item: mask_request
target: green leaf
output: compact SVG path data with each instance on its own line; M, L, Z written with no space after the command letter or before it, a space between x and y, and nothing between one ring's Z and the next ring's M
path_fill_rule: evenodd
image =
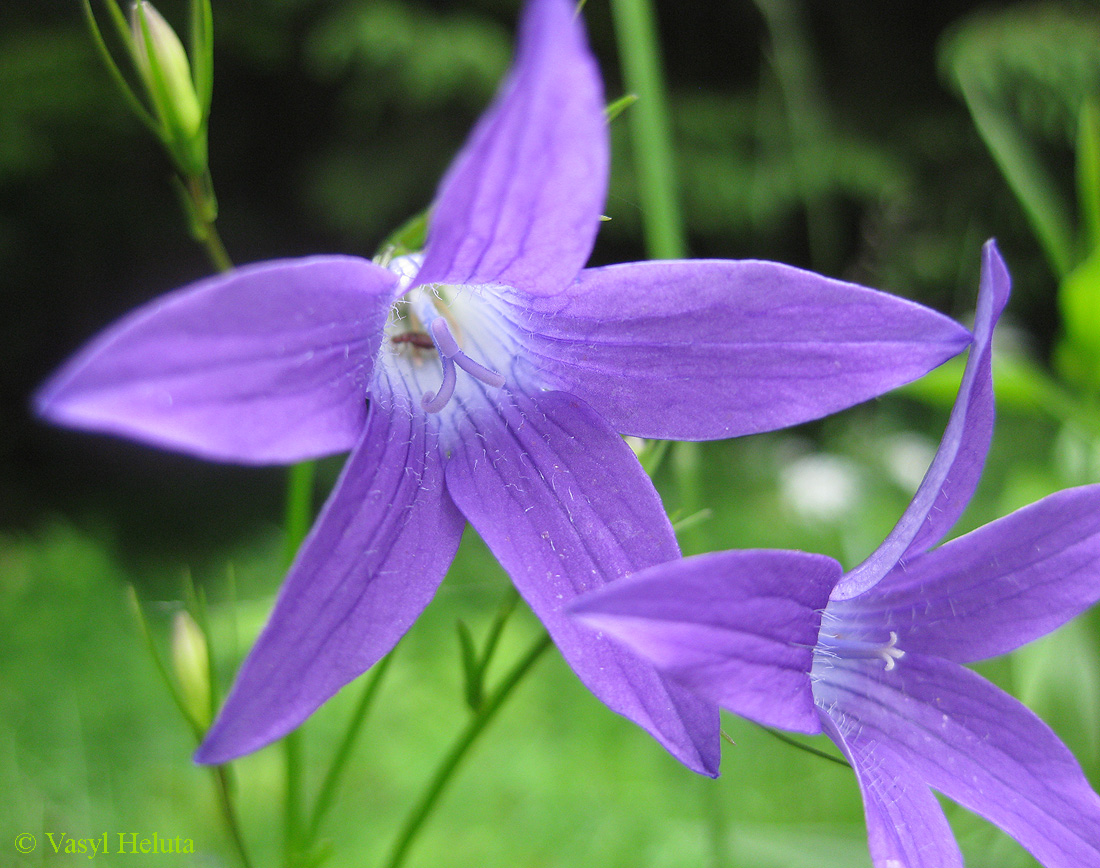
M1061 278L1069 272L1073 264L1073 231L1068 209L1061 195L1038 158L1034 149L1022 135L1009 116L996 107L964 70L958 70L959 85L976 127L1025 213L1055 275Z
M459 620L456 624L459 642L464 679L464 691L466 703L472 711L477 712L481 705L484 697L483 668L479 660L474 640L470 631L465 622Z
M1082 104L1100 91L1100 17L1080 7L1070 8L1051 2L974 15L955 27L941 43L939 57L946 76L963 96L978 130L1023 209L1058 279L1064 278L1078 261L1077 238L1068 193L1054 182L1055 172L1039 156L1053 144L1061 149L1077 147L1077 131Z
M384 266L395 257L403 256L423 249L426 239L430 209L426 209L408 220L390 235L380 247L376 259Z
M1100 247L1100 97L1095 96L1082 104L1078 126L1076 171L1077 175L1078 201L1084 232L1084 250L1089 254L1095 253Z
M1100 248L1096 248L1093 253L1064 279L1059 288L1058 299L1064 326L1064 336L1056 355L1060 370L1064 377L1091 389L1100 388Z

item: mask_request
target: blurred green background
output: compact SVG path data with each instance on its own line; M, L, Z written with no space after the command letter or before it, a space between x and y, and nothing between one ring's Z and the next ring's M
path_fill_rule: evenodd
M192 838L196 855L149 857L149 864L234 865L207 773L189 764L193 743L157 678L128 607L126 587L135 588L163 650L188 579L206 589L224 687L262 622L279 583L284 472L215 465L38 424L27 411L31 390L89 336L140 302L210 272L202 250L188 238L166 158L122 104L91 48L76 2L0 4L0 751L0 866L62 864L45 843L46 830L83 838L121 832ZM855 0L659 0L658 19L669 85L678 178L692 256L775 258L915 298L964 320L973 306L981 241L996 235L1016 281L1002 341L1024 375L1005 389L989 470L962 526L973 527L1064 486L1100 480L1095 381L1055 362L1065 342L1059 304L1060 272L1041 227L1066 223L1075 264L1089 256L1080 110L1100 93L1100 18L1095 3L859 2ZM436 183L509 63L517 0L218 0L215 4L215 86L209 150L224 242L236 263L326 251L370 255L392 229L428 205ZM551 652L495 722L412 852L411 866L742 866L752 868L845 868L869 865L857 790L851 772L797 750L730 716L720 781L697 780L632 725L606 711ZM656 479L673 517L693 517L680 536L685 551L778 545L830 553L852 566L875 546L906 506L944 426L951 388L931 384L786 433L671 449ZM465 718L455 622L483 637L508 581L477 538L470 534L436 601L400 645L326 830L333 866L379 865L405 812ZM982 669L1048 719L1100 784L1100 620L1091 613L1048 639ZM242 824L257 865L279 865L281 755L276 748L238 764ZM594 264L645 257L626 123L614 122L613 179ZM1035 864L996 829L951 806L949 812L971 867ZM304 728L309 795L361 688L351 685ZM585 15L611 99L623 94L608 0L589 0ZM527 612L509 625L498 660L512 661L537 629ZM36 854L18 856L11 842L23 831L38 836ZM187 4L165 0L157 8L182 26ZM319 497L338 471L338 459L321 465ZM95 865L138 864L139 857L96 858Z

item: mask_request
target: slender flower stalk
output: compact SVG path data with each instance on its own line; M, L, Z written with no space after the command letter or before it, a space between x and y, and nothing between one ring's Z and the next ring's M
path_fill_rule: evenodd
M208 165L207 135L212 95L213 53L211 0L191 0L190 54L172 28L148 0L139 0L132 5L129 18L123 14L116 0L103 0L103 5L138 79L138 96L107 47L89 0L80 1L93 43L116 86L135 115L161 143L177 171L176 186L194 238L203 245L212 264L218 271L227 271L233 266L216 229L217 207Z
M130 586L128 595L141 635L156 669L185 722L194 735L197 742L201 742L203 735L203 725L193 712L193 706L186 697L186 689L170 672L158 649L135 591ZM251 868L251 862L235 806L233 791L228 769L221 764L210 769L220 810L240 862L243 868ZM208 689L213 685L209 673L205 683Z
M770 430L826 415L918 377L964 348L970 335L955 323L916 304L779 264L759 261L683 260L585 268L604 209L609 151L602 85L570 0L531 0L524 13L513 70L444 178L430 212L425 249L381 264L343 255L258 263L187 287L140 308L78 353L37 395L38 412L58 424L116 434L209 459L254 464L291 463L350 450L343 472L293 564L268 622L198 753L199 762L221 763L280 738L391 649L431 599L454 556L466 520L480 533L581 680L609 707L636 722L691 768L713 775L719 758L717 707L661 675L650 663L577 625L564 610L577 595L680 554L654 486L621 436L703 440Z
M1008 298L1009 276L992 241L985 250L974 343L945 435L926 476L896 528L868 559L847 574L832 558L792 551L733 551L710 554L646 570L573 604L579 619L648 658L673 679L757 723L810 734L823 732L836 742L854 769L864 800L870 848L876 868L960 868L963 858L932 790L936 790L1003 828L1048 868L1100 865L1100 801L1071 754L1038 716L962 665L1006 653L1055 629L1100 599L1100 485L1059 492L935 549L972 497L990 444L993 423L992 330Z
M449 752L429 783L421 799L413 808L399 833L391 854L385 864L385 868L399 868L404 863L412 844L420 830L433 811L462 760L517 686L552 643L549 635L543 634L530 647L476 712Z
M676 180L669 115L656 30L654 9L650 0L612 0L611 5L626 85L638 98L628 117L643 215L643 228L647 253L653 259L677 259L686 255L687 247Z
M308 825L305 831L302 848L304 853L309 855L316 843L328 813L335 800L341 778L385 676L395 656L391 652L372 669L371 674L365 685L359 703L349 719L349 725L330 763L310 812Z

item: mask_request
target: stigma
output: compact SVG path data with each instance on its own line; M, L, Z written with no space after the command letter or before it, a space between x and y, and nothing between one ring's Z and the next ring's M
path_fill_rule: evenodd
M456 311L443 294L446 287L424 285L410 289L394 306L394 322L402 323L403 329L389 335L391 347L411 350L415 359L422 351L434 349L441 365L442 381L437 389L424 391L419 399L422 409L429 413L440 413L454 395L458 381L458 370L491 388L498 388L504 385L505 379L501 374L475 360L463 350L452 328L452 322L457 320ZM386 265L400 276L399 291L408 287L413 281L420 264L418 259L411 257L398 257Z
M848 659L878 659L882 661L885 671L892 671L899 660L905 656L905 651L896 647L898 636L896 632L890 631L888 641L873 641L860 638L853 638L839 632L830 632L829 628L823 625L818 641L815 653L825 657Z
M491 387L498 388L504 385L504 377L495 371L484 366L472 359L461 350L445 318L439 315L429 323L428 331L439 355L443 370L443 381L437 392L425 392L421 399L422 408L427 412L436 413L443 409L452 397L457 380L456 367L460 368L474 378Z

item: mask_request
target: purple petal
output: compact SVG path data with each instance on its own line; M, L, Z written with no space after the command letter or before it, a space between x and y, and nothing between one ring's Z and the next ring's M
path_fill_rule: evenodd
M1056 629L1100 599L1100 485L1064 490L905 563L859 599L846 604L846 619L890 629L898 634L898 648L933 654L964 663L1006 653Z
M973 341L956 401L939 448L922 482L902 518L879 548L841 581L833 595L838 600L856 596L871 587L904 558L927 549L941 539L966 507L978 483L992 436L994 405L992 378L992 341L994 327L1008 299L1010 284L1008 271L993 241L988 241L983 250L982 272Z
M37 411L50 421L78 428L112 433L206 458L254 464L291 462L349 450L362 431L367 390L396 281L395 275L363 259L331 256L261 263L203 281L160 298L130 314L74 357L36 396Z
M875 868L963 868L962 856L942 809L926 784L912 775L903 762L881 743L858 738L858 729L850 730L851 742L838 728L836 722L822 712L823 728L845 754L855 773L863 800L871 855Z
M915 303L770 261L699 261L633 263L583 271L567 294L534 302L517 295L504 310L528 334L524 346L546 387L569 392L583 398L620 432L649 437L684 439L722 438L773 430L820 417L868 399L920 376L964 349L970 335L953 321Z
M499 407L483 406L469 410L468 424L454 444L446 472L448 491L507 571L581 680L610 708L638 723L687 766L704 774L716 775L720 751L717 706L664 679L652 666L604 637L594 635L570 617L564 609L580 594L630 572L679 557L678 548L656 492L625 443L583 403L560 393L540 393L533 397L501 394Z
M581 621L623 643L679 683L731 711L764 725L811 734L821 732L809 676L823 608L843 569L831 558L792 551L747 550L712 553L653 567L580 598L570 609Z
M821 698L854 752L863 752L873 761L877 751L896 754L902 765L897 773L917 778L972 811L995 823L1032 853L1047 868L1073 868L1100 864L1100 798L1093 792L1074 757L1051 730L1027 708L974 673L950 661L909 652L890 673L867 665L848 667L829 684L833 694Z
M588 49L582 25L572 0L540 0L528 4L521 28L514 70L444 179L432 211L425 259L416 283L507 285L535 294L559 292L587 261L595 238L606 191L609 145L599 70Z
M432 598L455 554L464 522L445 491L436 436L427 430L423 416L378 398L372 402L367 427L285 581L270 620L241 669L230 696L196 756L198 763L221 763L264 746L295 728L339 689L373 665L393 647Z

